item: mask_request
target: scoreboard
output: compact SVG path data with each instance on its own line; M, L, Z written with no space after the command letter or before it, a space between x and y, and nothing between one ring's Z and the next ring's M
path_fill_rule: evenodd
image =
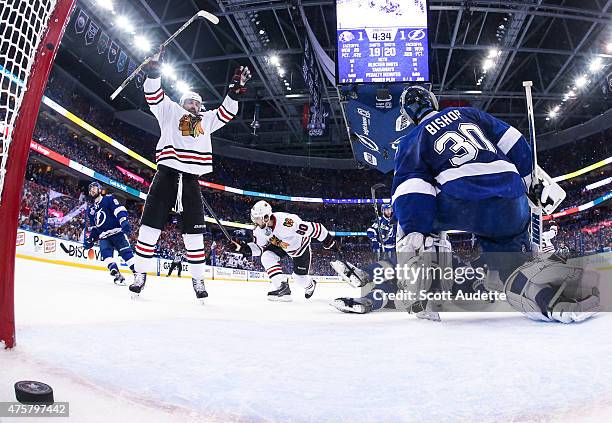
M337 24L337 82L341 84L360 83L404 82L430 81L429 71L428 10L426 0L337 0L336 6Z

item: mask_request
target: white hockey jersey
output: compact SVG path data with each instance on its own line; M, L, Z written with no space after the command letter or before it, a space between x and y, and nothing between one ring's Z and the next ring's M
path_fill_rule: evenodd
M272 227L268 226L264 228L257 227L253 230L254 242L249 243L253 256L257 256L261 255L265 248L270 245L274 245L283 249L290 257L297 257L301 255L308 249L313 238L322 241L327 237L328 231L322 224L304 221L298 216L294 214L280 212L276 212L271 215Z
M227 96L219 108L201 113L197 115L202 119L194 126L193 130L189 130L189 121L195 116L166 96L161 86L161 78L147 78L144 83L145 98L152 112L157 119L160 127L161 135L156 148L156 163L190 174L200 175L212 172L212 164L213 160L211 138L211 133L219 129L232 120L238 110L238 102Z
M555 247L552 242L552 239L557 235L558 231L558 227L553 225L549 230L542 233L541 237L542 243L541 252L546 253L551 253L555 252Z

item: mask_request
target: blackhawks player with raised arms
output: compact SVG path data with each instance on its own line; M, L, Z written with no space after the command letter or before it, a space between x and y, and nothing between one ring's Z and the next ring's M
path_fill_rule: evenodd
M88 210L88 217L90 228L90 235L86 239L83 246L87 249L92 248L95 242L99 240L100 253L110 272L116 285L125 285L125 279L121 274L117 265L113 258L115 250L134 273L133 252L128 237L131 231L126 208L122 205L110 194L103 195L101 185L97 182L92 182L88 188L88 192L94 203Z
M482 111L468 107L455 107L439 110L437 99L431 92L422 87L412 86L402 92L400 111L405 118L418 126L400 141L395 159L395 171L392 192L393 207L399 223L397 249L398 261L403 262L440 243L440 234L448 230L462 230L475 235L483 251L483 259L489 267L488 287L505 292L507 300L512 307L534 319L567 323L587 319L599 309L599 300L596 289L581 286L575 275L582 274L572 267L561 263L548 261L529 261L523 252L530 249L528 230L530 219L529 199L536 205L544 208L549 204L558 204L564 197L564 192L552 183L540 168L533 170L532 151L524 136L512 126ZM425 288L416 283L414 289ZM536 181L531 182L532 174L536 175Z
M311 240L315 239L322 242L324 249L340 249L339 244L322 224L304 221L298 215L281 212L273 212L270 204L263 200L258 202L251 208L251 220L256 226L253 232L253 242L247 243L241 240L233 239L232 248L234 252L248 256L260 256L261 262L271 280L272 289L268 294L268 299L272 301L291 301L291 292L288 282L283 276L280 262L282 258L287 256L291 258L293 263L293 281L304 290L306 299L311 298L316 287L316 281L309 276L311 263Z
M237 68L230 82L228 92L221 105L216 109L202 112L202 98L196 92L185 92L178 103L171 100L166 94L161 84L161 51L153 59L147 66L147 78L144 83L145 98L160 127L161 135L157 144L156 153L157 171L148 193L142 216L135 252L136 279L129 289L136 295L140 294L145 285L147 271L151 270L154 250L162 229L168 220L171 209L179 215L180 226L186 251L185 257L190 266L193 288L198 299L202 299L208 296L204 282L205 268L204 233L205 225L202 196L198 180L199 176L213 171L213 160L211 134L231 121L238 111L238 99L246 90L245 85L251 76L248 68L242 66Z

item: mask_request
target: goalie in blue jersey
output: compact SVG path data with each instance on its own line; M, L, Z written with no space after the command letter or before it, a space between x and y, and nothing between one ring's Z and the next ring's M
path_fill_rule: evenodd
M449 230L460 230L475 234L483 251L483 258L489 267L488 288L505 292L509 305L535 319L568 322L582 320L592 315L599 308L599 298L581 290L580 281L576 281L569 287L561 283L574 268L565 264L545 263L549 280L542 279L541 268L524 253L532 249L528 232L531 214L529 200L537 207L546 209L550 205L558 205L564 197L564 192L539 168L533 170L533 153L525 137L515 128L483 111L468 107L452 107L440 111L434 94L422 87L413 86L404 90L401 99L401 112L404 117L418 126L400 142L395 159L395 173L392 190L393 208L399 223L397 248L398 262L416 255L434 245L440 233Z
M504 292L509 305L533 319L567 323L584 320L599 311L598 277L578 267L559 261L542 259L532 260L529 230L531 215L530 204L551 214L566 194L541 168L533 166L533 155L529 143L517 129L482 111L468 107L456 107L440 110L435 96L423 87L413 86L404 90L400 101L403 118L417 127L400 141L395 159L395 172L392 190L393 209L398 222L397 245L397 275L406 267L452 268L451 248L445 237L445 231L458 230L474 234L482 250L482 261L489 267L484 287L490 291ZM398 285L416 295L441 288L433 285L432 278L414 278L410 280L394 276ZM336 269L347 282L358 287L370 279L365 271L346 265ZM411 299L403 306L423 318L439 320L438 312L428 308L432 302ZM359 312L346 305L342 303L345 312Z
M90 235L86 239L84 245L86 249L92 248L95 242L99 240L99 246L102 259L108 268L115 284L120 285L125 285L125 279L121 274L113 257L115 250L134 273L133 256L133 251L128 239L131 229L128 220L127 210L111 194L103 195L101 185L97 182L91 182L88 191L93 200L93 205L89 208L88 213L90 228Z

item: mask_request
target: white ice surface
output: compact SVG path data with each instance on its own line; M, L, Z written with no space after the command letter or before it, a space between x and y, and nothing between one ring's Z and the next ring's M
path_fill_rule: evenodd
M403 313L379 312L366 315L344 315L327 305L330 300L353 291L340 284L320 284L313 298L307 302L296 286L293 303L272 303L265 300L266 283L210 282L207 287L211 296L205 306L196 303L189 279L150 278L139 300L130 300L127 288L114 286L106 272L71 268L18 259L16 277L17 348L0 352L0 401L12 401L14 381L28 379L40 380L54 387L56 401L69 401L73 422L357 422L612 421L612 315L606 314L578 325L535 323L515 313L499 314L456 313L443 315L443 323L423 322ZM41 420L0 418L1 422Z

